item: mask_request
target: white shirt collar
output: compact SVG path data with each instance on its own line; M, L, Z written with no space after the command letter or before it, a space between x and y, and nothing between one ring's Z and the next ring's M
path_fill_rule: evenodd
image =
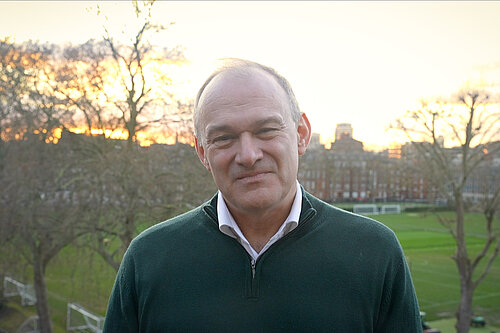
M240 243L254 260L256 260L263 253L274 243L298 226L301 209L302 199L302 192L299 184L297 180L296 185L296 194L289 214L275 235L271 237L271 238L261 251L257 253L252 247L241 231L239 227L229 211L223 197L222 193L218 191L217 209L219 228L220 231L225 234L238 240Z

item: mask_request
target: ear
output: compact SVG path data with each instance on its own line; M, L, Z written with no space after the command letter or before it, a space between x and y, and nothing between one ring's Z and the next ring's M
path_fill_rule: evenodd
M302 113L300 119L298 123L297 131L298 141L298 153L299 155L303 155L306 151L307 147L309 144L311 136L311 126L307 117L305 113Z
M202 163L207 169L209 171L211 171L210 168L207 157L206 158L205 151L202 145L199 141L198 138L195 137L195 146L197 154L199 158Z

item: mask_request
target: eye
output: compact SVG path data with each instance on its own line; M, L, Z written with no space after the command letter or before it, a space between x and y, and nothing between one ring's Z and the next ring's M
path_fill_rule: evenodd
M213 140L213 142L222 142L230 140L234 137L230 135L220 135L222 136L215 137Z
M230 145L234 142L235 138L235 136L233 135L218 135L220 136L215 136L211 141L212 144L217 147L225 147Z
M279 130L278 128L270 127L260 128L256 133L256 135L262 138L269 138L273 137L277 134Z

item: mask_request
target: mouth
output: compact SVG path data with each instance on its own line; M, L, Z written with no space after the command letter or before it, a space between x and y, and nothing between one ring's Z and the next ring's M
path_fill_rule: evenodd
M238 176L235 181L251 182L255 182L263 180L263 178L267 175L271 173L269 172L254 172L250 173L244 174Z

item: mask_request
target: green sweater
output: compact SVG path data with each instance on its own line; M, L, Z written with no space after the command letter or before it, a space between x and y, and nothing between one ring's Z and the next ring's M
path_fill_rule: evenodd
M104 329L104 333L147 332L395 332L421 332L422 328L416 296L402 250L393 232L379 222L335 208L304 192L299 226L270 247L257 261L254 268L245 249L234 239L219 232L217 219L216 196L209 202L187 213L151 227L134 239L124 257L110 298Z

